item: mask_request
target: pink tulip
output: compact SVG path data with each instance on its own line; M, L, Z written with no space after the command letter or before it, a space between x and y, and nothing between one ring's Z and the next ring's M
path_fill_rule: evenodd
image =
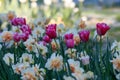
M104 35L105 35L105 33L111 28L105 23L98 23L96 24L97 34L101 36Z
M19 42L21 39L21 37L19 33L14 33L13 36L13 38L15 42Z
M43 38L43 41L47 42L45 43L50 43L51 41L50 37L47 35L46 34Z
M48 25L46 28L46 35L47 35L52 39L57 37L56 28L56 24L50 24L52 25Z
M74 40L72 39L68 39L67 41L66 39L66 44L67 48L73 48L74 46Z
M28 35L24 33L23 33L20 35L22 40L25 41L29 38L29 35Z
M67 34L66 33L64 37L67 41L67 39L73 39L73 34L71 33Z
M82 30L84 31L81 31L78 33L81 40L81 41L86 42L89 40L90 31L86 30Z
M31 34L31 30L29 26L30 25L22 25L20 28L22 32L27 34Z
M11 20L11 24L15 26L21 25L19 26L24 25L26 25L26 19L24 18L16 17L18 18L14 18Z

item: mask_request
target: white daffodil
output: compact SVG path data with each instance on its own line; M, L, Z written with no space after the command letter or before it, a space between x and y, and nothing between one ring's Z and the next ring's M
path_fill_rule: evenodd
M57 31L60 36L64 34L63 33L65 32L65 26L63 24L59 24L57 27Z
M38 26L37 28L36 26L32 32L32 34L33 38L37 39L38 38L43 35L43 34L45 31L43 28Z
M23 61L23 63L26 62L30 63L34 63L34 61L32 57L32 55L33 54L23 53L21 58L20 59L21 64Z
M42 77L46 74L44 69L42 68L39 69L39 66L41 65L34 64L36 65L31 67L34 69L36 75L40 80L44 80L44 77Z
M43 56L46 56L47 51L48 53L48 48L41 43L36 45L38 46L37 47L40 52ZM39 56L39 54L36 55Z
M118 71L120 71L120 55L116 55L116 58L112 58L114 59L110 61L113 63L113 68L117 70Z
M0 35L3 43L4 42L11 42L9 41L13 40L13 33L10 31L3 31Z
M74 59L68 59L68 62L72 73L76 72L80 67L80 62L78 61L74 61Z
M82 56L81 59L83 64L85 65L89 64L89 58L90 58L87 54L86 56Z
M25 69L21 71L21 75L22 75L21 79L24 80L38 80L38 78L36 77L34 69L30 67L30 68Z
M15 73L20 74L22 70L23 70L29 67L30 66L29 63L18 63L14 65L12 65L12 67Z
M3 59L7 65L13 64L14 62L14 54L8 53L4 55Z
M24 44L26 47L26 48L29 52L32 51L36 53L38 53L37 46L36 48L36 43L35 39L32 38L32 36L29 36L29 40L28 38L27 41L24 42Z
M63 57L55 53L53 53L49 59L48 58L46 65L45 63L45 67L49 70L55 70L59 71L62 70L63 66Z

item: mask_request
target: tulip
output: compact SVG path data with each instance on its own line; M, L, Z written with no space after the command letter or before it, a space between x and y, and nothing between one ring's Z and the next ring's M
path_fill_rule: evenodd
M13 36L13 38L15 42L19 42L21 39L21 37L19 33L14 33Z
M56 26L58 25L54 24L51 24L47 26L46 29L46 30L49 29L55 29L56 32Z
M11 24L15 26L21 25L19 26L23 25L26 25L26 19L25 18L21 18L17 17L18 18L14 18L11 20Z
M46 26L46 35L47 35L52 39L56 38L57 37L56 28L56 24L51 24L50 26L49 24L47 28Z
M67 48L73 48L74 46L74 40L72 39L68 39L67 41L66 39L66 44Z
M47 42L45 43L50 43L51 41L50 37L47 35L46 34L43 38L43 41Z
M89 40L90 31L86 30L82 30L84 31L81 31L78 33L81 40L81 41L86 42Z
M71 33L67 34L65 34L64 38L67 39L73 39L73 34Z
M22 40L25 41L29 38L29 35L24 33L23 33L20 35Z
M29 26L30 25L22 25L20 28L22 32L27 34L31 34L31 30Z
M104 35L105 35L105 33L111 28L105 23L98 23L96 24L97 34L101 36Z

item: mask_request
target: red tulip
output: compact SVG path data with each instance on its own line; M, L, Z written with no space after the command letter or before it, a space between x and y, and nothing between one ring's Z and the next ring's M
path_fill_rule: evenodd
M67 39L73 39L73 34L71 33L67 34L66 33L64 37L67 41Z
M57 37L56 28L56 24L50 24L52 25L48 25L46 28L46 35L47 35L52 39Z
M81 41L86 42L89 40L90 31L86 30L82 30L84 31L81 31L78 33L81 40Z
M67 41L66 39L66 44L67 48L73 48L74 46L74 40L72 39L68 39Z
M44 41L47 43L51 42L51 40L49 36L47 35L46 34L43 38L43 42Z
M104 35L105 35L105 33L111 28L105 23L98 23L96 24L97 34L101 36Z

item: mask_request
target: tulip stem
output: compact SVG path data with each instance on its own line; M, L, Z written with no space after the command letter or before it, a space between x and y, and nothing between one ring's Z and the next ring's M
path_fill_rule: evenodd
M104 77L104 67L102 57L102 36L100 36L100 67L102 75L101 77L105 78Z

